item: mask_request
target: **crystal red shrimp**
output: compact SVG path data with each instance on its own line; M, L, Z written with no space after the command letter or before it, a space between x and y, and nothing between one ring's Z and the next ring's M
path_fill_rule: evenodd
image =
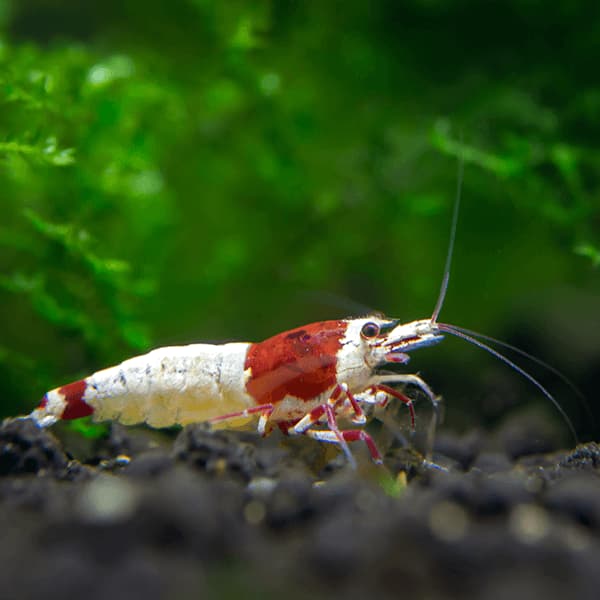
M378 316L317 322L281 333L259 343L198 344L160 348L46 393L38 407L28 416L43 427L65 420L91 415L95 421L113 420L126 424L145 423L156 428L205 421L224 426L248 422L258 417L258 431L265 436L276 425L290 435L305 435L321 441L338 444L354 464L347 442L364 441L374 461L380 463L381 455L368 433L360 428L367 420L364 407L382 405L394 398L407 405L414 429L414 409L412 399L393 386L416 386L436 405L437 399L427 384L417 375L386 372L386 366L408 363L411 351L441 342L444 333L456 336L489 352L522 374L553 402L573 432L570 421L556 401L533 377L484 342L495 340L452 325L437 323L448 285L458 213L462 172L461 165L444 276L436 305L431 317L406 323ZM354 429L339 429L339 417L352 421Z
M361 407L366 404L384 404L391 396L407 404L414 424L413 401L389 384L409 384L419 386L434 403L436 399L429 387L419 376L408 374L383 374L378 371L386 365L409 362L408 351L436 343L442 339L437 333L423 331L422 321L402 325L399 321L376 317L357 319L323 321L281 333L259 343L199 344L160 348L46 393L41 403L29 416L42 426L90 415L97 421L113 420L126 424L144 423L156 427L207 421L215 423L237 421L259 416L259 431L265 435L274 423L290 434L303 434L319 440L340 443L345 450L347 441L362 440L366 442L375 461L380 462L381 458L369 435L362 430L339 430L337 420L342 414L361 426L367 419ZM323 421L328 425L326 430L316 428Z

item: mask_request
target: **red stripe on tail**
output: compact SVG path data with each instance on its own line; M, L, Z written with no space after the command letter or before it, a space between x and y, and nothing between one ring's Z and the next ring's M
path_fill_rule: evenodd
M62 419L67 420L75 419L91 415L95 410L82 399L86 389L86 384L85 380L79 380L59 388L58 392L64 396L66 405L61 416Z

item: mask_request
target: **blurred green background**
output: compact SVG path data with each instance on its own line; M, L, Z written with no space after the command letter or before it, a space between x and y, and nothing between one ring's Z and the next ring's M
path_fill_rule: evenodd
M459 155L465 158L463 198L451 284L442 319L514 342L561 368L584 389L593 407L600 381L600 142L600 3L594 2L512 0L475 3L464 0L422 0L342 2L174 0L162 1L0 0L0 312L0 394L4 416L30 410L44 391L158 345L203 341L256 340L306 322L376 310L407 320L430 316L437 295L445 258ZM455 426L493 423L512 411L545 400L499 362L453 339L439 347L414 353L412 365L448 400L447 419ZM583 437L593 433L568 388L531 367L561 400Z

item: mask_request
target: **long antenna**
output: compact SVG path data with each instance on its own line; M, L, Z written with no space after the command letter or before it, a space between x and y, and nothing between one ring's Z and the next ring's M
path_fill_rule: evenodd
M459 159L457 184L449 242L443 276L439 294L431 319L432 324L436 323L444 302L449 282L451 266L454 248L457 226L460 203L464 168L464 156L462 152Z
M542 384L538 382L535 378L508 358L493 348L481 341L448 324L438 323L437 326L439 330L460 338L484 350L509 366L533 384L554 406L563 418L570 430L576 443L578 443L578 438L574 427L570 419L558 402Z
M482 340L500 345L525 357L537 363L552 372L565 382L583 401L584 406L589 415L593 417L585 396L577 389L575 385L558 370L524 351L514 346L491 337L464 328L437 322L447 293L454 249L461 196L464 167L464 148L461 143L461 150L459 156L458 172L456 192L448 247L443 276L437 301L430 320L431 327L460 338L484 350L506 364L530 382L553 404L568 426L576 442L578 441L574 426L566 413L559 403L541 383L521 367Z
M493 344L496 344L520 355L539 365L560 379L579 399L587 415L591 420L595 429L597 425L597 420L591 409L589 401L585 395L574 382L558 369L544 361L516 346L493 337L456 325L452 325L452 328L457 331L470 336L476 339L484 340Z

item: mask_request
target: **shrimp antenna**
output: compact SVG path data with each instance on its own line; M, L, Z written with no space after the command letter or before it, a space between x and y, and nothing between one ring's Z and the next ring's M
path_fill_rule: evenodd
M437 323L436 325L439 330L462 339L484 350L509 366L535 386L554 406L560 414L569 428L576 444L578 443L578 438L572 422L562 407L550 392L536 379L526 371L511 360L490 346L459 329L449 324Z
M431 319L432 324L436 323L444 302L448 287L456 234L461 195L464 167L464 155L461 153L459 160L456 192L453 211L449 242L442 281L439 294Z
M516 346L493 337L462 327L455 325L451 326L457 331L477 339L485 341L500 346L518 354L539 365L560 379L579 399L587 415L591 420L595 429L597 425L597 421L591 409L588 399L578 386L562 372L553 366Z

